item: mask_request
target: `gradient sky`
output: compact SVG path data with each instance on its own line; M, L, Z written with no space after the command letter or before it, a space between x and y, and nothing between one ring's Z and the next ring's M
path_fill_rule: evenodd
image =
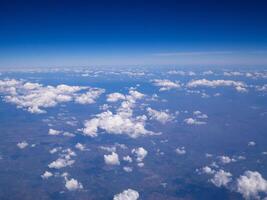
M47 66L114 65L154 64L201 65L267 65L267 1L208 1L204 0L148 1L131 0L113 1L64 1L50 0L16 1L9 0L0 2L0 67Z

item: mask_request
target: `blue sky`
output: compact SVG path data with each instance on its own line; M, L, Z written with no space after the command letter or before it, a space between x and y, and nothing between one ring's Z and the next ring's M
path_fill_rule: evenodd
M267 3L263 1L246 2L242 1L217 1L203 1L91 1L0 1L0 67L48 66L111 65L158 64L199 65L267 65L267 36L266 9Z

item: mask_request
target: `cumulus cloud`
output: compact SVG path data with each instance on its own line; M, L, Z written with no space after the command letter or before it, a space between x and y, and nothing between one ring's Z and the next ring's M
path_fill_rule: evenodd
M104 155L104 160L107 165L120 165L119 157L117 153L113 152L112 153L108 155Z
M136 157L136 161L138 162L142 162L147 155L148 154L147 150L146 150L142 147L138 147L140 148L134 148L132 151L133 155L134 153Z
M81 144L82 143L77 143L75 146L75 148L79 149L81 151L85 151L86 150L85 145Z
M191 118L188 118L184 119L184 122L189 125L201 125L206 124L206 122L200 121L196 119Z
M174 70L170 70L172 71L168 71L167 73L173 75L188 76L194 76L197 74L195 72L191 71L184 71L178 70L180 71Z
M125 190L121 193L115 195L113 199L114 200L137 200L139 197L139 193L136 191L132 189L128 189L126 190Z
M50 171L45 171L43 175L42 173L41 177L44 179L47 179L53 176L53 173L49 172Z
M256 144L256 142L252 141L251 140L248 144L248 146L255 146Z
M70 86L62 84L55 86L43 86L42 84L27 82L21 80L9 79L0 80L0 92L4 94L4 98L7 102L15 104L18 108L22 108L32 113L45 113L45 108L53 107L61 103L67 102L74 101L81 104L85 104L94 103L95 101L104 91L103 89L86 87L78 86ZM80 92L84 92L85 90L85 94Z
M232 179L232 174L229 172L223 171L225 170L220 169L220 170L216 172L214 176L211 180L211 181L214 185L218 187L227 186L230 181L231 183Z
M226 164L233 162L235 162L237 161L233 158L228 157L230 156L220 156L218 157L221 163Z
M155 86L156 86L160 87L159 91L165 91L173 89L177 89L181 87L179 83L180 82L173 82L169 80L165 79L155 79L153 80L152 81Z
M175 118L169 113L167 112L169 111L158 111L153 109L149 107L147 109L148 114L151 120L152 119L158 121L163 124L167 123L168 122L173 120Z
M127 166L123 167L123 170L126 172L132 172L133 171L132 167L128 167Z
M238 178L237 181L237 192L241 193L245 199L259 199L259 193L267 193L267 180L265 180L259 172L255 171L245 171L245 173Z
M62 132L61 131L53 129L49 129L48 134L51 135L58 135Z
M110 102L115 102L121 100L125 100L126 99L125 95L124 95L120 93L116 92L117 93L112 93L107 95L107 101Z
M133 117L133 109L137 100L143 98L144 94L134 90L130 90L128 95L126 95L126 100L122 102L120 107L117 109L116 114L108 110L96 115L96 117L86 121L85 120L84 126L86 127L82 129L83 134L89 136L94 137L98 136L99 129L104 131L109 134L125 134L133 138L136 138L143 135L153 135L154 133L150 131L145 128L145 123L148 118L144 115Z
M18 143L17 142L17 146L21 149L23 149L27 147L28 145L29 144L25 141L23 141Z
M94 88L90 88L89 91L84 94L82 94L78 96L75 98L75 102L82 104L90 104L95 103L96 99L102 94L106 91L104 89Z
M83 189L83 185L75 179L71 178L69 181L66 177L65 179L66 183L65 182L65 187L70 191L80 190Z
M175 150L178 155L182 155L187 153L186 152L185 147L177 147L179 148L175 148L177 149Z
M215 170L214 170L208 166L204 166L202 169L202 172L206 174L214 174L215 172Z
M64 149L60 155L60 157L56 160L52 162L47 166L50 168L59 169L69 166L73 165L75 162L76 161L71 158L77 155L76 154L75 152L68 148L69 149Z
M193 80L188 83L187 82L187 87L191 88L202 87L212 87L212 88L224 86L228 86L233 87L239 92L246 92L247 90L247 85L242 82L238 81L228 80L214 80L201 79L197 80Z

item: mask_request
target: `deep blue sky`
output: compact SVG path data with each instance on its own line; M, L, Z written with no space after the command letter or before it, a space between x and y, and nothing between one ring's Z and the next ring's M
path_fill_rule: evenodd
M204 64L263 65L267 64L267 1L210 1L200 0L192 1L188 0L180 1L140 1L136 0L108 1L58 1L54 0L48 1L15 1L0 1L0 67L41 66L61 66L103 64L185 64L200 65Z

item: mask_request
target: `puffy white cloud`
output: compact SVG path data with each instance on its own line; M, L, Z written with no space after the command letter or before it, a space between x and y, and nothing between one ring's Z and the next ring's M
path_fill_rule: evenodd
M102 94L106 91L104 89L94 88L90 88L89 91L84 94L82 94L78 96L75 98L75 102L82 104L90 104L95 103L96 99Z
M0 80L0 92L5 95L4 99L8 102L15 104L18 108L22 108L32 113L43 113L47 112L43 109L46 108L53 107L60 103L74 101L83 104L94 103L96 98L97 98L105 91L102 89L77 86L70 86L62 84L55 86L44 86L40 84L36 83L26 82L19 80L11 79L6 79L4 80ZM86 90L86 93L80 93Z
M40 176L44 179L47 179L53 176L53 173L49 172L50 171L45 171L43 175Z
M255 146L257 144L253 141L250 141L248 144L248 146Z
M202 172L206 174L214 174L215 172L215 170L214 170L208 166L204 166L202 169Z
M167 72L169 73L168 74L174 75L189 76L194 76L197 74L195 72L191 71L183 71L179 70L181 71L172 70Z
M237 192L241 193L245 199L259 199L259 193L267 193L267 180L265 180L259 172L255 171L245 171L244 175L241 175L237 180Z
M256 90L259 91L263 92L267 92L267 84L262 85L264 86L256 86Z
M148 154L147 150L146 150L142 147L138 147L140 148L136 148L132 150L132 153L135 154L136 158L137 163L138 162L142 162L147 155Z
M69 181L66 177L65 179L66 183L65 182L65 187L70 191L80 190L83 189L83 185L75 179L71 178Z
M112 153L108 155L104 155L104 160L107 165L120 165L119 157L117 153L113 152Z
M85 151L86 150L85 145L81 144L82 143L77 143L75 146L75 148L79 149L81 151Z
M206 122L200 121L199 121L196 119L191 118L187 118L183 121L187 124L190 125L201 125L206 124Z
M62 150L62 154L60 154L60 157L56 160L50 163L48 166L50 168L60 169L65 167L70 166L74 164L75 160L70 159L74 156L76 156L75 152L74 152L70 149L69 148L67 149Z
M246 92L247 90L247 86L243 82L230 80L214 80L200 79L198 80L193 80L188 83L187 82L187 87L191 88L200 87L214 87L212 88L223 86L229 86L233 87L239 92Z
M107 101L110 102L115 102L121 100L125 100L126 97L124 97L126 96L120 93L116 92L117 93L112 93L107 95Z
M49 129L49 130L48 134L51 135L58 135L62 132L61 131L53 129Z
M178 155L182 155L187 153L186 152L185 147L177 147L179 148L175 148L177 149L175 150Z
M139 193L136 191L132 189L128 189L126 190L125 190L121 193L115 195L113 199L114 200L137 200L139 197Z
M173 82L169 80L165 79L156 79L152 81L154 85L160 87L159 91L165 91L173 89L177 89L181 87L179 83L180 82Z
M174 118L170 113L169 115L168 111L164 112L166 111L158 111L153 109L149 107L148 109L147 107L147 110L148 114L151 119L156 120L162 123L163 124L164 124L174 119Z
M23 141L18 143L17 142L17 146L21 149L23 149L27 147L28 145L29 144L25 141Z
M128 167L127 166L123 167L123 170L126 172L132 172L133 171L132 167Z
M131 163L132 162L132 158L128 155L126 156L125 157L124 155L123 160L128 162Z
M70 165L74 164L75 161L73 160L66 159L62 158L58 158L58 159L52 162L48 165L49 168L53 168L58 169L63 168L68 166L72 166Z
M150 131L145 128L145 122L147 119L145 115L133 117L133 107L135 106L136 100L143 98L144 96L143 94L137 91L130 90L129 95L126 96L126 100L122 102L120 107L117 110L115 114L108 110L96 115L96 117L86 121L84 125L86 127L82 131L84 135L95 137L98 135L99 128L103 130L109 134L125 134L133 138L136 138L143 135L153 135L154 133Z
M216 172L214 176L211 180L211 181L214 185L218 187L227 186L230 181L231 183L232 179L232 174L229 172L223 171L225 170L220 169L220 170Z
M235 162L237 161L233 158L228 157L230 156L220 156L218 157L221 163L226 164L233 162Z
M195 111L193 112L194 116L195 116L200 119L207 119L208 118L207 114L204 114L200 111Z

